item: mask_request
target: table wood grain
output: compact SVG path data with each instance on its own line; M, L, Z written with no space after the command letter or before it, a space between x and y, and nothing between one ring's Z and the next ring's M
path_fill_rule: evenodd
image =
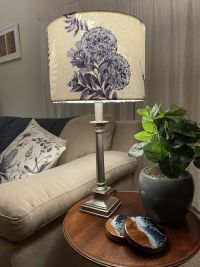
M188 212L184 222L178 227L164 226L169 240L167 248L161 253L154 255L142 254L137 252L128 245L124 245L116 243L108 238L105 233L105 224L107 219L92 215L87 214L79 211L81 204L85 202L88 198L86 198L73 206L65 217L63 224L63 229L65 237L71 247L84 257L102 266L123 267L165 267L178 266L191 258L200 249L200 221L192 212ZM114 214L126 214L130 216L134 215L145 215L145 212L139 196L138 192L117 192L116 195L120 200L122 204Z

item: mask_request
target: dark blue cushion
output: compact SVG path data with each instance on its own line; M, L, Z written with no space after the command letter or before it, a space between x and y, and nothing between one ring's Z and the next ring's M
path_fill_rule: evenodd
M0 116L0 153L21 133L27 126L31 120L31 118L11 117L4 116ZM66 124L71 118L55 118L57 119L51 118L43 118L41 119L36 119L36 120L40 126L44 128L48 131L52 133L57 136L59 136L62 130Z

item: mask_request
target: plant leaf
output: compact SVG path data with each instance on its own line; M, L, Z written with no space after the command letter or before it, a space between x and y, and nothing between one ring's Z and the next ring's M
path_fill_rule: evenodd
M155 123L151 120L147 119L148 118L143 117L142 121L142 125L145 131L147 131L149 133L153 133L157 132L157 127Z
M186 111L185 109L181 107L177 107L176 105L173 105L170 109L169 111L165 112L165 117L176 121L176 122L182 118L186 115Z
M140 141L150 141L152 138L153 136L154 135L145 131L142 131L134 135L135 139L139 140Z
M195 137L195 136L200 134L199 132L199 128L196 122L193 122L189 120L182 119L182 121L181 119L174 130L176 132L187 136L194 137Z
M193 159L194 153L192 148L184 144L176 149L173 149L169 155L163 160L159 162L159 165L163 173L167 176L171 178L175 178L179 177L181 173L185 170Z
M178 149L173 149L172 153L172 157L175 158L177 158L177 162L179 162L179 164L182 172L183 171L188 167L188 166L193 159L194 155L194 152L192 148L185 144L183 144L183 145L177 148Z
M180 176L181 170L179 163L179 161L177 161L177 159L167 156L169 157L167 157L163 160L159 162L159 166L164 175L165 175L170 178L178 178Z
M194 151L195 151L195 155L198 156L200 156L200 146L195 146Z
M165 113L162 108L161 105L155 104L151 110L150 113L151 118L156 119L161 118L163 117Z
M137 109L137 113L142 116L146 118L150 118L150 115L148 110L146 109Z
M144 153L148 160L153 161L151 162L157 163L162 160L166 158L169 153L170 147L166 139L162 137L155 137L145 146L144 147Z

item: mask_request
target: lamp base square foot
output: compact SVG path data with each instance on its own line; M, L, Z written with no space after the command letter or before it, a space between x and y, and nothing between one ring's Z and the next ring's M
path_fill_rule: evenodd
M109 196L110 195L103 195L105 196L95 194L93 198L88 201L81 206L80 211L91 214L107 218L109 218L114 212L121 204L120 200L118 198Z

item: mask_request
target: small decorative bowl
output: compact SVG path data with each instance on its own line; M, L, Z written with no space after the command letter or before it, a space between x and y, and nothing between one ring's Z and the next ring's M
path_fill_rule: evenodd
M150 219L149 217L140 216L136 216L134 217L130 217L126 220L124 225L125 233L125 237L128 242L135 248L143 252L152 253L157 253L161 251L166 247L167 241L167 237L164 229L155 222Z
M122 243L126 242L125 238L124 237L125 234L124 229L124 225L125 221L129 218L127 215L117 215L112 217L107 220L105 228L106 228L106 233L109 238L117 242Z

